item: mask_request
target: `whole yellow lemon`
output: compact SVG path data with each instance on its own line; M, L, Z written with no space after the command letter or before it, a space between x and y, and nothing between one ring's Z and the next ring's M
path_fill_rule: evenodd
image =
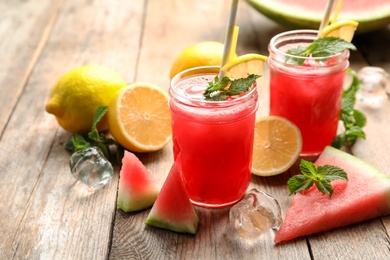
M224 44L220 42L207 41L205 42L201 42L188 47L179 54L175 59L171 67L170 74L170 80L178 73L184 70L195 67L202 66L220 66L222 63L223 52L224 48Z
M91 130L93 118L95 111L98 106L108 106L111 101L118 91L127 85L124 79L118 74L112 70L103 66L85 65L73 69L64 74L57 82L51 90L50 98L46 105L46 111L55 116L60 126L66 130L73 133L86 133ZM99 131L104 131L108 129L108 123L105 115L100 121L97 127Z

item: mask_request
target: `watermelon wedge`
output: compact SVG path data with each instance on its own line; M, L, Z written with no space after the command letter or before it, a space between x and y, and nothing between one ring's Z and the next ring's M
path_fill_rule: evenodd
M294 238L360 222L382 216L390 213L390 177L381 172L377 169L356 157L340 150L331 147L327 147L315 163L317 166L327 164L334 165L342 168L348 174L348 181L338 180L331 181L334 191L331 197L322 193L314 186L308 190L301 193L297 193L294 197L291 205L286 214L284 221L276 234L274 241L277 243Z
M162 188L160 193L149 214L145 222L148 225L182 233L186 233L195 234L198 227L199 220L197 215L186 191L180 173L175 163L171 168L170 172Z
M125 150L124 156L122 160L122 167L120 171L120 176L118 193L117 206L125 212L137 211L151 207L155 201L159 193L159 187L148 170L134 154Z
M284 26L297 29L318 29L324 14L325 9L328 1L304 0L246 0L251 6L270 19ZM390 22L390 1L386 0L344 0L337 20L347 19L359 22L357 33L363 33L376 30L387 26ZM334 8L336 7L338 1L335 1Z

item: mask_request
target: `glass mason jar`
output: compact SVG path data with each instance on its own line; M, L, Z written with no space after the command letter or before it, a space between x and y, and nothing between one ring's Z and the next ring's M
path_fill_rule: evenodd
M208 84L218 75L219 67L198 67L181 72L172 79L169 90L172 119L172 132L174 159L181 173L185 187L193 204L204 207L222 207L230 205L241 199L250 183L255 120L256 111L258 107L258 96L255 84L248 92L241 96L222 101L206 101L202 95Z
M278 115L286 118L298 126L301 132L303 141L301 156L315 156L321 153L326 146L330 145L337 133L345 74L345 72L349 65L349 50L331 56L325 57L311 57L303 58L286 53L289 49L308 45L318 38L318 31L314 30L295 30L282 33L275 36L271 39L269 46L269 56L268 63L270 74L270 115ZM303 59L301 65L291 62L298 59Z

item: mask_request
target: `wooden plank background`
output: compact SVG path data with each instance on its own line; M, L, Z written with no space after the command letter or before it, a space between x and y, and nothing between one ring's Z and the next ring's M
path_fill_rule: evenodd
M107 186L95 193L87 192L72 177L68 169L69 155L62 146L71 136L59 127L54 117L46 113L44 109L51 88L62 74L71 68L86 64L99 64L112 68L124 77L127 82L146 81L168 89L170 67L176 55L187 46L202 41L223 41L230 4L227 0L202 1L180 0L99 0L60 0L10 1L0 0L0 50L3 58L0 67L0 100L2 107L0 114L0 259L233 259L390 259L389 242L390 217L385 217L299 239L277 246L273 244L273 231L251 242L229 234L227 219L228 209L215 210L197 209L201 222L196 236L179 234L165 230L148 227L143 223L149 210L136 213L124 213L116 208L118 180L118 167L113 180ZM362 108L368 116L367 140L358 141L352 152L390 175L389 160L390 101L381 109ZM241 54L252 52L267 55L267 46L271 37L285 29L268 20L241 1L239 5L237 20L240 30L237 52ZM379 66L390 72L390 54L389 50L390 27L377 32L356 36L354 40L359 50L351 55L352 68L357 70L366 65ZM286 186L287 179L298 171L295 165L290 171L278 176L267 178L253 176L251 186L262 189L276 197L285 213L291 202ZM162 184L172 162L172 144L159 152L137 155ZM267 113L267 87L262 87L259 114ZM266 86L268 77L263 77L261 85Z

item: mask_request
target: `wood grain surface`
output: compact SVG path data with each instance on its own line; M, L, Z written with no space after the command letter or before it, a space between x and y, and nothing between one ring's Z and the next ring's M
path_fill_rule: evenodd
M0 192L0 259L316 259L390 259L390 220L388 216L301 238L278 245L273 244L274 231L270 231L254 240L242 239L231 232L228 220L229 208L215 210L196 208L201 223L196 235L187 235L150 227L143 224L150 210L133 213L125 213L117 208L116 203L119 175L119 167L115 168L114 179L98 192L88 192L71 176L68 164L70 155L62 146L70 137L45 110L51 88L62 74L74 67L86 64L96 64L109 67L121 74L127 82L144 81L158 85L167 90L169 86L169 71L175 57L188 46L203 41L223 41L231 2L224 0L203 1L187 0L38 0L33 1L15 0L10 1L0 0L0 48L2 60L0 66ZM389 157L390 151L390 103L388 99L380 110L359 106L367 114L366 140L359 140L352 150L354 154L390 175ZM269 20L251 8L245 1L240 1L236 24L240 27L237 54L256 53L267 55L268 43L272 36L287 29ZM379 31L358 36L353 39L359 50L350 54L351 67L356 71L365 66L379 66L390 72L390 26ZM251 186L264 190L279 201L284 215L292 201L285 184L289 177L299 171L295 164L289 171L274 177L252 177ZM162 185L173 161L172 143L155 153L136 154ZM268 114L267 75L260 83L259 115Z

